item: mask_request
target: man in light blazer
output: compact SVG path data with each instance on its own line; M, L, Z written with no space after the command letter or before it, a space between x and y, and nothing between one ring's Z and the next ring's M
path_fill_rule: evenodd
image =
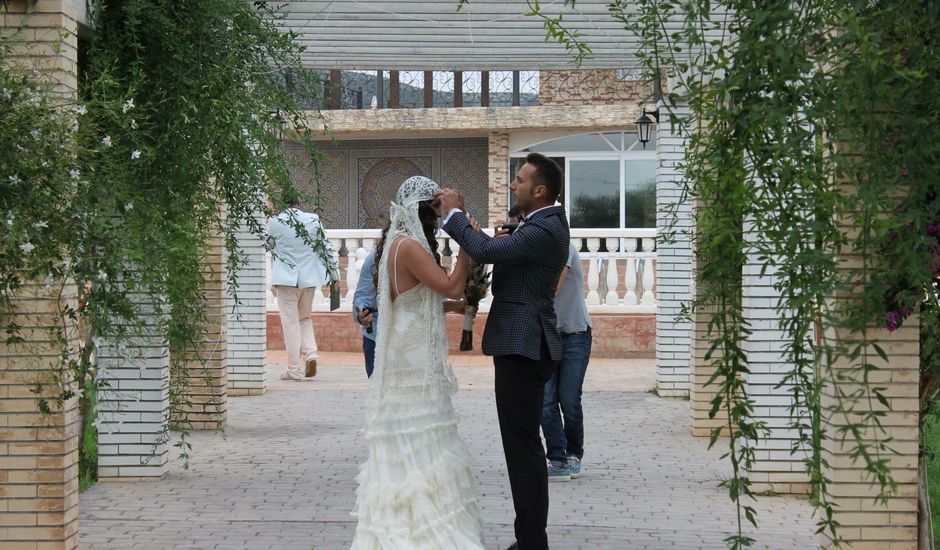
M272 289L276 296L288 359L288 366L281 379L302 380L316 375L317 345L310 315L315 288L336 280L338 271L335 262L332 244L326 239L318 215L300 210L300 198L295 195L286 198L284 202L290 206L280 214L268 220L268 234L273 250ZM330 260L325 262L324 255Z
M438 194L436 206L444 217L443 228L477 263L493 263L493 303L490 309L482 342L483 353L494 357L497 413L516 515L515 526L516 541L508 549L544 550L548 548L546 529L548 510L548 486L545 453L540 437L540 425L545 384L555 372L562 353L562 344L556 325L554 297L559 278L568 258L569 230L563 207L554 205L562 186L562 171L555 162L540 154L531 153L509 187L523 215L517 228L510 235L503 231L494 238L475 232L463 210L463 197L456 190L444 189Z

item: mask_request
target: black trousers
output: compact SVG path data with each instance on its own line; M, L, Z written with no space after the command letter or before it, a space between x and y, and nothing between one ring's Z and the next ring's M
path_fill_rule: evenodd
M558 362L549 360L536 361L522 355L494 356L495 376L495 394L502 444L506 458L511 490L516 517L514 527L520 550L547 550L548 545L546 529L549 501L547 471L545 453L540 436L540 428L545 384L557 370ZM549 356L543 352L543 357Z

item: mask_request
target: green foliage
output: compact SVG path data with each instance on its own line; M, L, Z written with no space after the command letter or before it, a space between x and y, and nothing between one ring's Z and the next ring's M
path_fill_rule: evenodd
M804 454L816 505L822 508L819 529L838 544L841 540L833 520L822 441L830 436L844 440L885 499L896 487L887 461L892 449L880 423L890 402L872 379L886 353L874 344L876 329L897 330L913 312L920 313L922 414L933 409L937 398L940 349L940 195L940 104L931 84L940 77L940 5L934 2L859 2L854 0L744 1L620 0L609 3L609 13L642 41L640 58L651 79L666 77L678 84L664 100L663 115L690 137L684 167L687 200L696 200L694 244L699 268L695 308L707 321L710 344L707 360L717 369L710 382L718 390L710 412L727 416L728 451L734 475L725 483L738 508L739 530L727 540L732 549L752 545L740 519L754 520L754 510L743 504L753 497L746 473L754 461L753 445L767 430L753 417L753 402L746 393L747 357L741 350L749 330L741 310L741 275L745 263L760 265L763 273L776 273L781 327L787 335L786 360L793 366L781 385L792 391L791 423L801 436L793 451ZM832 434L823 430L822 415L856 419ZM851 369L836 376L827 367L837 361L849 362ZM858 269L840 265L843 257L861 258ZM833 390L833 404L822 405L823 387ZM841 335L842 344L821 337L831 332ZM871 433L882 434L880 442L869 439ZM687 102L691 116L677 107ZM563 43L571 38L550 32ZM662 228L667 239L674 228Z
M931 510L932 516L930 520L933 525L933 543L935 547L940 547L940 413L934 412L928 416L923 426L924 462L928 483L927 487L930 495L930 500L933 504Z
M19 339L18 327L9 324L10 299L24 282L39 281L78 288L78 304L63 311L60 320L77 323L81 333L77 348L67 349L56 375L57 398L38 398L40 410L50 411L81 387L82 432L90 444L95 392L103 391L96 349L102 341L131 362L128 345L141 337L164 337L171 350L171 410L177 414L186 407L194 377L192 363L205 364L198 345L205 314L203 261L211 251L210 241L221 234L227 257L228 289L236 289L236 268L244 262L234 231L244 225L260 238L264 231L258 215L267 211L264 197L295 193L289 177L294 160L282 148L278 135L285 130L306 149L316 174L318 157L309 136L307 115L300 105L317 101L305 90L288 89L286 74L314 84L317 79L302 67L296 37L278 29L278 16L266 3L237 0L100 0L91 4L94 23L77 101L58 100L40 74L25 73L6 61L16 40L3 37L0 47L0 218L7 229L0 234L0 311L8 344ZM82 445L83 472L95 472L91 445ZM178 447L185 456L189 446L184 437Z

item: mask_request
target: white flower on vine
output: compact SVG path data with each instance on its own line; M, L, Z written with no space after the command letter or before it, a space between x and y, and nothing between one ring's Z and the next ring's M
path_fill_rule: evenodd
M9 89L5 88L1 92L5 100L10 100L12 97L12 93Z
M131 119L130 123L130 127L133 129L137 129L137 127L138 127L135 119Z
M85 105L80 105L76 111L79 116L83 116L87 113L87 109Z
M77 182L80 178L80 171L77 169L70 169L69 172L70 177Z
M103 270L99 270L97 274L97 278L101 281L107 281L108 279L108 275Z
M134 160L139 159L141 155L141 151L139 150L134 150L131 154L131 159Z
M31 242L28 241L24 243L19 245L19 247L21 251L27 254L31 252L35 247Z
M71 128L72 132L77 132L79 129L79 124L78 119L73 119L72 122Z
M19 183L20 180L19 179L17 175L12 175L8 177L8 178L11 184L15 185Z
M134 208L134 204L133 202L129 202L125 204L125 210L133 210Z
M127 112L134 107L134 99L130 98L123 104L122 108L122 112L125 113Z
M40 132L38 129L34 129L30 131L30 135L34 138L39 138L40 134Z
M111 137L108 135L102 139L101 143L106 147L111 147L112 143Z
M48 223L44 220L37 221L39 222L34 223L34 227L40 229L44 229L48 227Z

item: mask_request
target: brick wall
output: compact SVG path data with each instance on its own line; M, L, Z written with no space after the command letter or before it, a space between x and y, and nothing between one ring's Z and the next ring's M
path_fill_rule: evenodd
M489 134L488 145L488 218L485 225L492 226L498 220L504 220L506 213L509 209L509 191L508 186L512 178L509 174L509 134L505 132L493 132Z
M653 356L655 345L655 318L651 315L635 315L593 314L592 318L593 326L592 356L604 358L641 358ZM346 312L316 313L312 315L318 347L321 351L354 352L361 351L361 334L350 313ZM278 314L274 312L268 312L268 349L284 349L283 335ZM462 330L463 316L450 314L445 317L452 354L459 343ZM474 354L481 354L481 340L486 321L486 313L480 313L474 321Z
M634 75L622 77L617 69L607 69L603 70L583 70L539 71L539 101L541 105L585 105L614 104L641 101L651 96L651 87L648 82L641 80L634 80Z

